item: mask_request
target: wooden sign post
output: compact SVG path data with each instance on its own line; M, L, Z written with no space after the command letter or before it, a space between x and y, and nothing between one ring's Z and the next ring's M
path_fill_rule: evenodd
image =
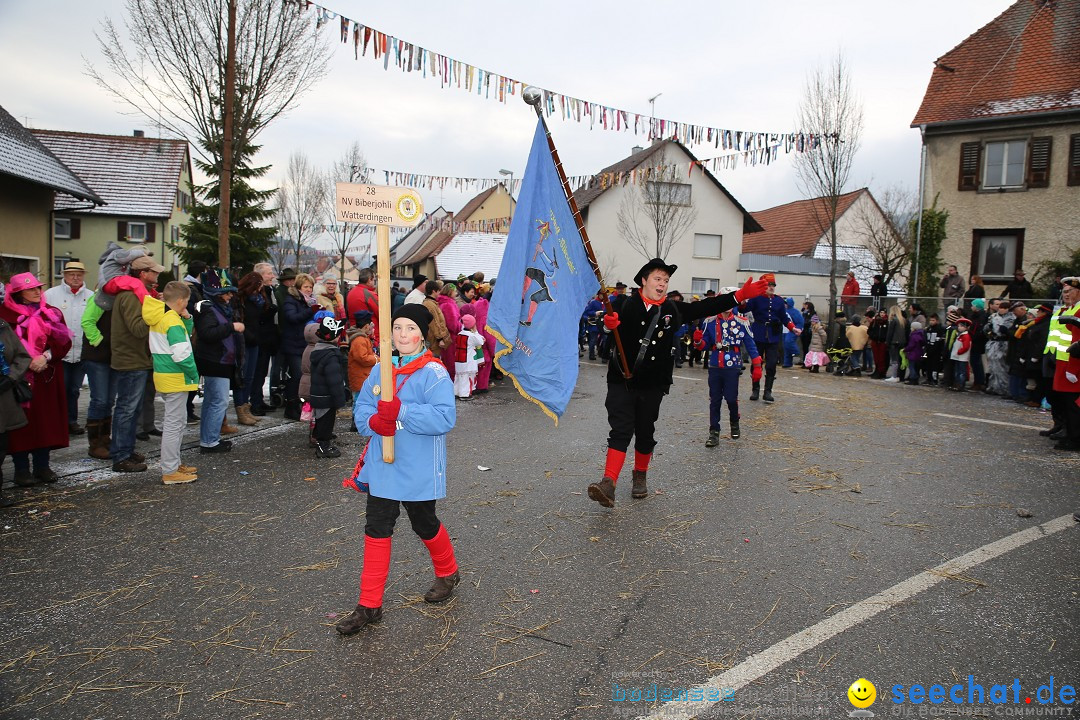
M381 400L392 401L394 394L392 367L392 309L390 287L390 254L389 227L415 227L423 218L423 201L414 190L408 188L337 182L336 187L336 220L345 223L352 222L376 226L377 262L377 289L379 304L379 325L380 383L373 388ZM383 461L391 464L394 460L394 448L393 437L383 437Z

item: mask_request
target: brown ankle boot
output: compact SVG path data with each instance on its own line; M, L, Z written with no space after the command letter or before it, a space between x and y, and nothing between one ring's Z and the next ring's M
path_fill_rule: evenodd
M220 433L222 435L234 434L238 432L238 429L234 426L229 425L227 415L223 418Z
M615 483L611 478L604 477L599 483L593 483L588 486L588 494L589 498L608 508L614 507L615 501Z
M647 484L646 481L647 471L632 470L632 498L637 499L641 499L648 496Z
M239 424L247 426L254 426L258 421L250 412L250 404L243 404L235 407L237 419Z
M452 595L454 587L460 582L460 573L455 571L452 575L444 577L436 577L435 581L429 590L425 593L424 598L425 602L432 603L437 603L446 600Z
M107 432L106 420L92 420L87 422L86 426L86 430L88 445L88 456L97 459L110 459L110 454L109 445L110 439Z
M383 613L381 606L377 608L368 608L358 604L352 613L341 620L334 627L340 634L348 636L356 634L368 624L375 624L381 622Z

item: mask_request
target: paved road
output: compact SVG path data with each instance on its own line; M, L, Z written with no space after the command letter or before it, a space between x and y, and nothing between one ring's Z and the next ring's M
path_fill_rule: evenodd
M606 434L603 369L586 362L571 409L557 427L507 386L461 406L450 442L450 495L438 508L455 541L465 580L449 605L429 607L420 600L432 577L426 551L403 521L396 536L384 624L351 639L339 638L332 624L356 603L363 499L339 486L359 448L355 435L345 439L346 455L338 461L316 461L299 426L270 421L245 434L230 456L184 455L201 467L199 483L164 488L156 475L115 476L73 449L61 464L70 475L53 489L16 492L22 504L2 514L0 569L7 589L0 603L0 718L384 718L413 717L488 718L836 716L853 710L845 691L861 676L877 684L877 716L927 708L893 704L891 687L976 682L986 687L1021 680L1021 702L1054 675L1055 691L1080 684L1080 526L1066 516L1080 508L1080 456L1052 452L1032 428L1046 425L1045 415L989 397L785 370L774 406L743 402L743 438L707 450L706 374L685 367L664 406L649 499L631 502L626 481L611 512L586 499L584 485L599 477ZM634 688L673 693L711 683L733 698L710 704L632 702ZM942 564L1000 540L959 566ZM999 421L991 424L942 417L939 413Z

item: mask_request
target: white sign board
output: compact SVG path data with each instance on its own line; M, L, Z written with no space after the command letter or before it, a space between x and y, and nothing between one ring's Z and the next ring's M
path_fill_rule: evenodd
M336 186L336 221L372 225L382 225L390 227L414 227L423 219L423 203L418 193L409 188L338 182Z

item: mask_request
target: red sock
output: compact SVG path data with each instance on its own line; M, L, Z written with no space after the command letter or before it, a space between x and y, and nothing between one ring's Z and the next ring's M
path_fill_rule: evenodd
M619 475L625 462L626 452L621 451L608 447L604 473L604 477L608 478L617 483Z
M647 471L651 457L651 453L645 454L635 450L634 471L643 472Z
M429 550L436 577L447 577L454 574L458 569L452 543L444 525L440 524L437 534L429 540L422 540Z
M382 606L383 596L391 558L391 538L375 538L365 535L363 566L361 576L359 605L370 608L377 608Z

